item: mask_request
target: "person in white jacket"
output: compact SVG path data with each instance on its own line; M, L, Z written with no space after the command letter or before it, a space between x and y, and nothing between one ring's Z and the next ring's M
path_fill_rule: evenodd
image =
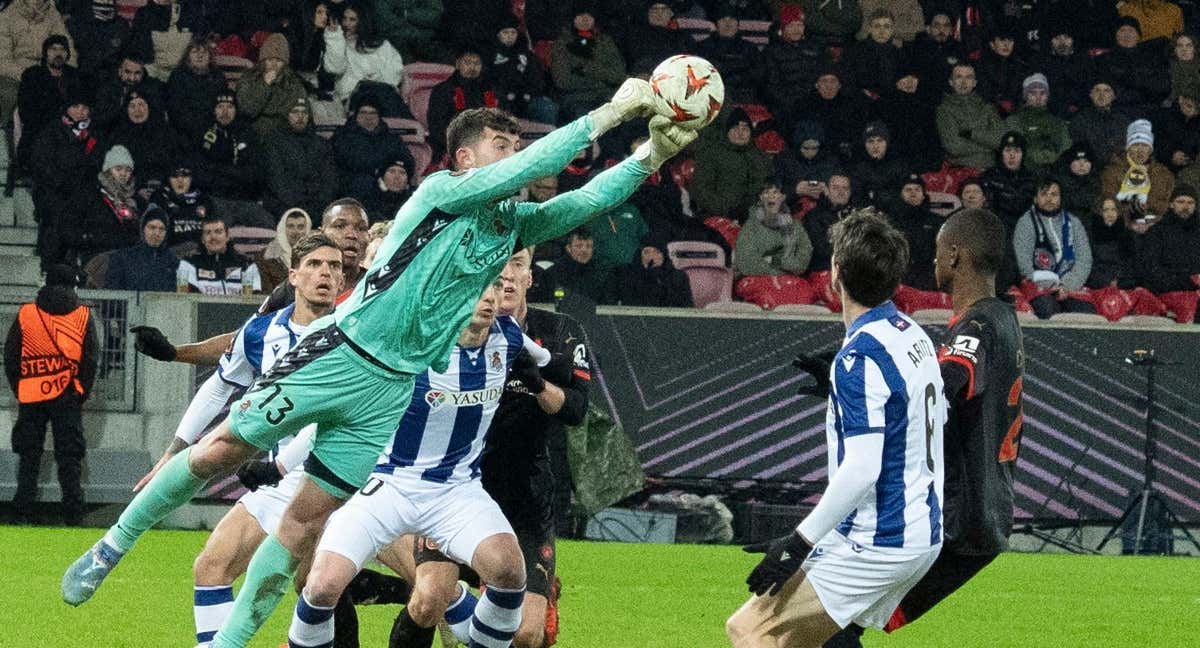
M335 76L334 97L344 105L362 82L373 82L387 85L398 93L402 75L403 60L397 50L377 33L373 16L368 7L355 3L349 3L343 12L340 22L329 21L324 34L325 47L322 64L325 71Z

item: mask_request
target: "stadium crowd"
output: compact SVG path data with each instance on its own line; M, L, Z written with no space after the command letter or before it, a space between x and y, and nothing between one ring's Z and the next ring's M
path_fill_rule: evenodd
M913 265L895 299L904 311L949 307L933 280L934 240L943 217L959 208L986 206L1002 217L1012 242L997 286L1021 309L1045 318L1060 312L1096 312L1114 321L1136 313L1196 322L1200 282L1200 220L1195 217L1200 174L1200 62L1196 57L1197 2L1153 0L669 0L547 1L543 0L0 0L0 120L17 135L15 171L31 180L42 265L78 264L94 287L235 294L270 291L284 276L281 261L332 199L349 196L363 203L372 221L388 220L425 175L445 167L445 128L456 113L472 107L503 107L522 119L531 138L606 101L626 76L648 77L659 61L683 51L706 57L721 71L727 88L726 107L686 155L650 178L629 201L537 253L533 302L577 293L599 303L660 306L705 306L704 278L673 267L676 260L719 266L737 298L769 309L787 303L841 308L829 287L829 229L848 209L872 205L889 215L909 239ZM528 200L545 201L620 160L642 141L645 124L619 127L580 155L561 175L537 181L522 191Z

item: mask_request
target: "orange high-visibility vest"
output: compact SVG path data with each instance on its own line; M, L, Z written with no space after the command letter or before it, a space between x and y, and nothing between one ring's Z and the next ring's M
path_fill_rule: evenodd
M51 315L41 310L33 302L22 306L19 311L18 319L22 334L20 377L18 384L18 401L23 404L36 403L55 399L64 392L67 386L73 384L76 391L82 395L83 389L76 377L83 350L83 345L88 326L90 311L88 307L82 305L66 315Z

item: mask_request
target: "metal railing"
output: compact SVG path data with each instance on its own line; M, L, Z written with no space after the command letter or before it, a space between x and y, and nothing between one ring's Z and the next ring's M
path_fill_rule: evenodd
M129 321L140 321L144 319L138 293L123 291L97 290L79 290L78 294L82 302L92 308L92 325L96 332L100 346L96 379L91 396L84 408L108 411L133 412L136 404L137 362L136 354L127 332ZM7 335L21 305L33 301L36 296L36 288L0 288L0 335ZM0 389L0 407L16 407L16 400L10 389Z

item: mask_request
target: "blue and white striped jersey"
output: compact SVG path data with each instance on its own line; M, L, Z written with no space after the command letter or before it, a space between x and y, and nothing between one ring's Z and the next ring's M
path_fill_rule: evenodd
M430 368L417 376L413 396L393 438L381 456L374 472L414 478L427 482L444 484L466 481L480 476L479 464L487 430L496 411L507 380L508 367L524 345L520 326L510 316L498 316L486 341L482 347L464 348L456 345L452 350L449 365L445 372L435 372Z
M835 529L858 544L885 548L926 549L939 544L942 538L943 464L943 428L946 418L946 406L936 349L921 327L902 313L889 301L859 316L849 327L842 347L831 366L831 391L827 422L830 479L844 459L844 438L866 434L884 435L880 474L872 490Z
M271 313L252 316L239 330L230 346L220 359L217 370L219 377L227 383L239 388L247 388L260 376L268 370L303 337L312 326L298 325L290 319L296 307L294 303ZM285 447L295 436L289 435L278 442L272 453L272 457Z

